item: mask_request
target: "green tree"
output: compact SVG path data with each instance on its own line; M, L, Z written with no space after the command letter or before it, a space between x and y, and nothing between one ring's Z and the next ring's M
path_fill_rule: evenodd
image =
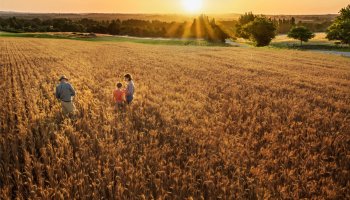
M198 23L196 18L195 18L192 23L190 30L191 30L191 37L196 38L198 37L197 28L198 25L196 24Z
M341 9L339 13L341 13L340 14L335 20L331 26L327 29L327 35L326 37L330 40L339 40L342 42L341 43L350 45L350 5L349 5L346 7Z
M226 33L221 26L217 25L215 22L215 20L212 20L211 25L211 29L213 30L214 34L214 36L211 36L209 37L209 41L212 40L216 41L215 40L219 41L223 43L225 43L227 38L230 38L229 34Z
M289 31L288 36L290 38L296 39L300 40L300 45L302 45L302 42L308 42L308 40L316 36L315 35L315 34L305 27L303 26L297 26L299 27L294 27Z
M260 47L261 46L265 46L269 45L271 41L276 35L276 28L273 22L265 17L261 16L262 17L257 17L253 20L255 21L250 22L242 27L244 34L248 35L250 40L254 42L256 46Z
M245 39L249 39L250 35L243 31L243 26L253 21L258 16L255 16L252 12L248 12L243 15L240 16L236 25L236 37L240 37Z
M294 17L292 17L290 21L290 24L294 26L296 25L296 21Z
M121 24L119 20L114 20L109 24L108 29L108 33L112 35L118 35L120 32L120 28Z
M200 15L200 16L194 19L190 29L191 33L191 37L204 39L211 42L220 42L225 43L226 39L230 37L223 29L220 25L216 23L215 19L210 20L208 16L202 15Z

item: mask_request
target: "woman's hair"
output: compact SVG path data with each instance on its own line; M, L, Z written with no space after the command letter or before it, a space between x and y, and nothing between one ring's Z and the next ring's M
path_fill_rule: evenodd
M132 75L130 74L126 74L123 76L129 80L129 81L133 80Z
M117 88L121 88L123 85L123 84L119 82L118 84L117 82Z

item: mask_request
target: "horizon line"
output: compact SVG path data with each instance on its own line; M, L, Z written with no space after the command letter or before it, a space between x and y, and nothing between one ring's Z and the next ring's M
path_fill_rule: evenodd
M12 11L0 10L0 12L6 13L14 13L33 14L78 14L76 15L83 14L116 14L135 15L182 15L186 16L199 15L203 14L206 15L242 15L245 13L251 12L253 11L248 11L243 13L233 13L235 12L229 13L204 13L206 12L200 13L163 13L151 12L147 12L141 13L143 12L138 13L118 12L48 12L44 11L46 12L18 11ZM335 13L311 14L271 14L255 13L253 12L253 14L258 15L267 15L267 16L271 15L300 16L311 15L309 16L322 15L339 15L339 13Z

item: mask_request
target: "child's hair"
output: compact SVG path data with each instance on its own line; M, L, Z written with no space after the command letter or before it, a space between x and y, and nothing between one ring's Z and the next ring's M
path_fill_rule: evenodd
M123 76L129 80L129 81L133 80L132 75L130 74L126 74Z
M123 84L119 82L118 84L117 82L117 88L122 88Z

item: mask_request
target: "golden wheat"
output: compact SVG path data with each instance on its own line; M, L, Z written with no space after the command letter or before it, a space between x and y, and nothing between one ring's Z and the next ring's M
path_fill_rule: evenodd
M350 199L350 60L346 58L307 52L271 49L206 47L161 46L126 43L101 43L65 40L1 38L0 43L0 106L0 197L4 199L207 199L294 199L304 198L325 199ZM114 112L111 103L111 94L117 81L121 80L125 71L135 75L137 91L135 102L129 109L123 119ZM76 99L77 115L75 120L65 119L60 116L60 106L53 94L57 79L62 74L69 76L78 93Z

